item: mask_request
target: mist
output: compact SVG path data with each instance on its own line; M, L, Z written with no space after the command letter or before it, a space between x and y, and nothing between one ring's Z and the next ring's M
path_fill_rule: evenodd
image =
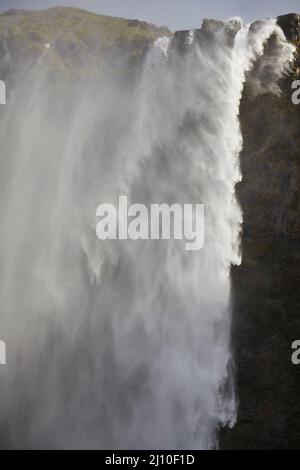
M234 426L238 409L234 379L234 362L231 344L231 266L241 263L240 239L242 226L242 212L235 195L235 186L241 179L238 156L243 146L239 120L239 105L247 75L264 55L264 43L271 35L275 43L272 64L276 79L284 73L294 53L274 21L262 23L252 30L236 18L207 35L204 29L158 39L134 74L128 73L126 59L118 54L108 62L102 74L68 80L52 75L41 58L29 68L19 59L0 121L1 156L0 185L0 280L1 334L7 345L7 367L0 369L0 440L3 448L44 449L217 449L219 427ZM96 235L96 208L102 203L117 205L120 195L126 195L130 203L153 204L205 204L205 244L200 252L186 252L183 240L99 240ZM8 68L10 57L4 57L3 70ZM260 90L259 73L255 81L256 93Z

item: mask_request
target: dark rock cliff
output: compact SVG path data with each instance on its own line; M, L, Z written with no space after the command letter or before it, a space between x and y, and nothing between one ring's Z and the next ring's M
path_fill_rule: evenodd
M292 82L299 76L300 52L300 15L292 14L279 17L278 21L288 40L293 42L297 48L296 59L291 74L279 83L283 93L279 97L268 93L253 97L246 86L241 105L241 122L244 141L244 147L241 157L243 180L237 190L244 213L244 224L242 245L243 253L243 265L232 270L234 303L233 341L237 372L237 389L240 403L238 422L233 430L221 432L221 449L300 449L300 367L293 366L291 360L291 346L293 341L300 338L300 120L300 106L292 104Z

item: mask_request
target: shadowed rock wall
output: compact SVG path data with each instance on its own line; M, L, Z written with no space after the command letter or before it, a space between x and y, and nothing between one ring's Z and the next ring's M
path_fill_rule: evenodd
M295 106L291 100L291 84L299 75L299 61L300 15L286 15L278 18L278 23L284 31L287 38L297 46L296 60L290 75L280 83L282 93L280 97L267 93L254 97L246 86L241 105L241 121L244 140L244 147L241 157L243 180L238 189L239 198L244 212L243 262L241 267L234 268L232 272L235 303L234 310L233 337L237 371L237 389L240 402L238 424L233 430L223 432L221 438L221 448L238 449L300 449L300 368L291 364L291 343L300 337L300 124L300 106Z

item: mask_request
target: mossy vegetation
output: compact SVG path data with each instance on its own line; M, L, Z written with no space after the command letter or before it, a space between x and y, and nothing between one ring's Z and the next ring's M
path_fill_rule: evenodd
M140 60L151 45L158 37L171 34L167 28L157 26L136 20L130 20L100 15L79 9L73 8L56 7L45 11L36 11L10 10L0 16L0 41L1 49L9 52L12 57L37 57L43 54L51 68L58 69L85 70L95 72L100 70L106 57L115 54L117 50L126 55L132 60Z

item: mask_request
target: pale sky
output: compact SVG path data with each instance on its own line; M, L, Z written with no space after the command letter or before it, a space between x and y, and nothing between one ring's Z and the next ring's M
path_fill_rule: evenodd
M191 29L199 27L203 18L227 19L233 16L240 16L246 21L250 21L272 17L291 12L300 13L300 4L299 0L191 0L0 0L0 13L12 8L25 9L37 9L41 10L60 5L77 7L103 14L128 18L135 18L148 21L158 25L167 25L171 30L184 29Z

